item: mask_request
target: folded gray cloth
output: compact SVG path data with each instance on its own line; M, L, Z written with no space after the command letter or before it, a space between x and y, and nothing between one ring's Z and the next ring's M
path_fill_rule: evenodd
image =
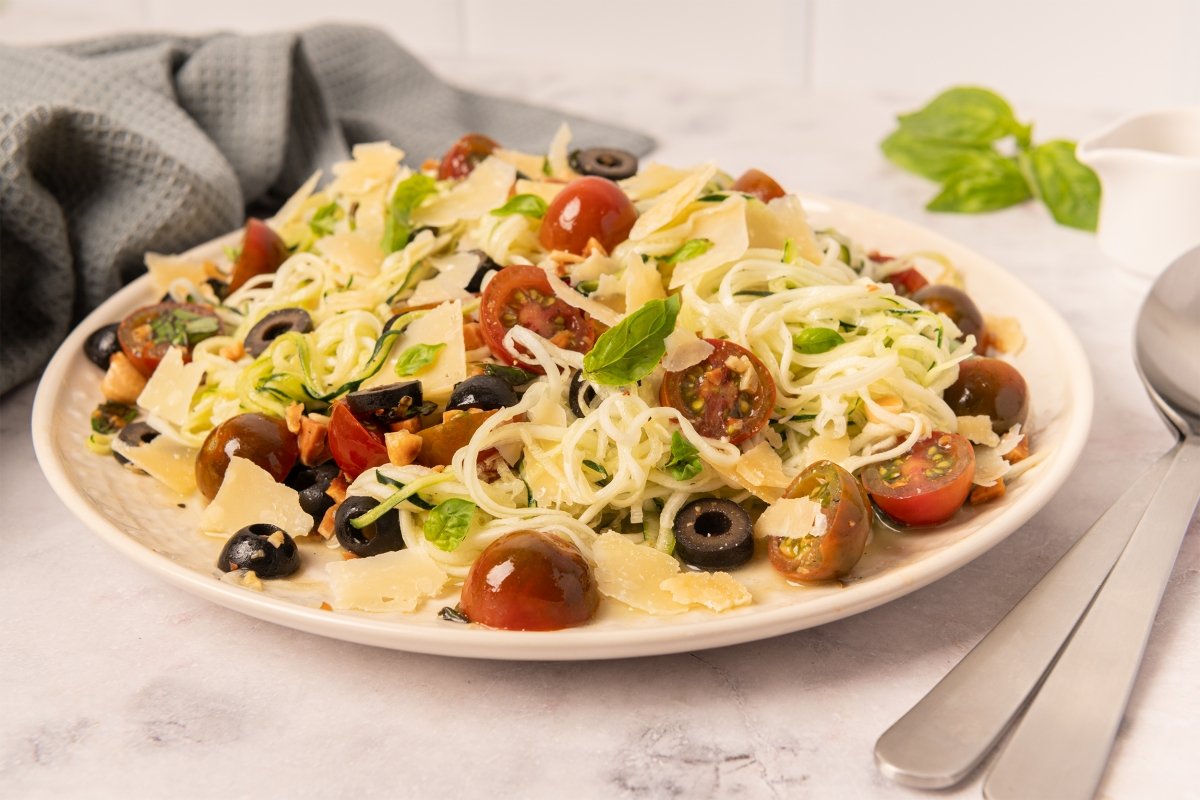
M75 322L141 271L145 251L176 252L241 226L247 206L275 208L315 170L349 157L349 145L387 139L405 150L411 165L439 155L464 132L481 131L512 148L543 151L560 122L568 120L579 143L611 145L644 155L654 144L647 136L508 99L494 98L448 86L386 35L367 27L323 26L296 33L192 38L162 35L126 35L45 48L0 47L0 394L37 375Z

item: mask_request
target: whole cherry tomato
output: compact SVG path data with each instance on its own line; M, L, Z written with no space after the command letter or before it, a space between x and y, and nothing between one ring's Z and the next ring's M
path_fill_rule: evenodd
M1027 418L1029 402L1027 384L1020 372L1009 363L994 358L972 357L960 363L958 379L943 393L943 399L958 416L986 415L991 419L994 433L1003 434L1016 424L1023 424Z
M192 346L205 338L220 332L220 322L212 308L205 305L165 302L133 311L123 319L118 327L117 336L121 350L139 372L149 377L172 346L182 347L185 351L184 359L189 361Z
M749 169L740 176L733 184L731 190L741 192L755 196L764 203L776 198L783 197L786 193L780 185L766 173L756 169Z
M244 413L229 419L215 427L206 438L197 457L195 469L198 489L210 500L215 497L222 483L231 458L235 456L248 459L268 472L278 482L283 482L298 458L297 437L290 432L282 419L259 413Z
M388 463L388 456L383 433L373 426L365 424L356 417L342 399L332 405L330 412L330 421L327 434L330 451L336 463L351 481L367 469Z
M676 408L704 437L724 438L736 445L755 435L768 423L776 398L775 384L765 365L750 351L733 342L720 339L706 339L715 349L706 359L682 371L666 373L660 389L660 403Z
M582 255L590 239L596 239L605 250L611 253L613 249L627 238L638 216L633 203L618 185L607 179L594 176L576 178L561 190L549 205L542 221L539 236L541 244L548 250L560 250Z
M443 156L440 162L437 175L439 180L466 178L475 167L493 153L499 146L495 141L481 134L469 133L460 138Z
M931 436L917 442L908 453L889 460L864 467L861 472L863 484L875 504L890 517L903 524L919 526L936 525L949 519L962 505L971 489L975 468L974 451L969 441L961 435L935 431Z
M471 621L495 628L511 630L554 630L580 625L591 619L599 605L599 591L590 566L576 546L560 536L522 529L506 535L491 543L473 563L464 584L461 597L461 609Z
M983 316L973 300L963 291L945 284L931 284L920 289L911 296L913 300L932 311L943 314L952 320L964 336L973 335L976 340L974 351L981 355L986 352L987 338Z
M846 576L862 557L873 520L871 505L858 481L841 467L829 461L818 461L805 468L787 489L784 499L808 498L820 504L825 523L824 530L817 536L808 531L796 531L796 536L769 536L768 541L768 555L773 566L789 579L803 582L833 580Z
M229 292L235 291L251 278L259 275L274 273L290 255L288 248L282 239L266 223L251 217L246 224L239 256L233 267L228 288Z
M596 333L591 321L581 310L569 305L555 295L543 269L528 265L513 265L504 268L494 275L483 291L480 312L483 338L493 354L508 364L515 364L534 372L542 372L540 368L523 360L504 346L503 340L509 330L519 325L532 331L562 348L586 353L595 342Z

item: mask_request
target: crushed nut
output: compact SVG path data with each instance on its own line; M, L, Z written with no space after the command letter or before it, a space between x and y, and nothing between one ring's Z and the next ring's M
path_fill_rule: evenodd
M483 337L481 324L477 322L468 322L463 324L463 333L466 352L487 346Z
M316 532L327 540L333 538L335 531L335 518L337 510L340 505L340 500L330 507L326 512L318 526Z
M1020 440L1014 448L1004 455L1004 459L1010 464L1015 464L1029 457L1030 453L1029 441L1027 436L1022 436Z
M305 416L300 419L299 433L297 441L300 460L307 466L315 466L327 460L330 456L327 439L328 422L316 420L309 416Z
M245 354L244 343L241 341L235 341L224 346L218 351L220 356L231 361L239 361Z
M988 503L998 499L1005 495L1006 490L1003 478L997 478L996 484L990 486L974 486L970 492L969 501L972 506Z
M334 500L336 505L344 501L347 495L348 483L345 479L344 475L340 474L332 480L325 493Z
M299 434L301 427L301 420L304 409L303 405L297 402L293 402L285 411L285 419L287 430L293 434Z
M414 416L403 420L391 423L389 427L391 431L406 431L410 433L415 433L421 429L421 421L419 417Z
M423 439L419 435L401 430L386 433L384 437L390 464L397 466L405 466L413 463L419 454L423 444Z
M146 385L147 379L133 365L121 351L112 355L108 369L101 383L101 391L108 401L134 405Z
M582 255L586 258L589 257L597 253L603 256L608 256L608 252L598 240L593 237L588 240Z

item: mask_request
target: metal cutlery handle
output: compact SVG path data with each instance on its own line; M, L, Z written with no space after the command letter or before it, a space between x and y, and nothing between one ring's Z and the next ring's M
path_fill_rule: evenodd
M1150 630L1179 549L1200 497L1200 437L1185 437L1151 504L1090 608L985 779L984 794L989 800L1021 799L1088 800L1095 795L1136 678Z
M943 788L959 782L978 765L1003 734L1037 686L1124 547L1177 452L1173 450L1164 455L1125 492L1026 595L936 687L880 737L875 748L876 763L883 774L900 783L921 788Z

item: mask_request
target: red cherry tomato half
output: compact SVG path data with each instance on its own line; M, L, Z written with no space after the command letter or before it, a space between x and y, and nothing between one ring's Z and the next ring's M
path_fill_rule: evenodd
M883 280L893 286L898 294L906 297L911 296L928 285L928 281L914 266L890 274Z
M258 275L274 273L290 254L285 242L266 223L251 217L246 224L239 256L233 267L229 284L229 292L235 291L251 278Z
M388 463L388 456L382 432L363 424L350 410L344 401L337 401L331 406L329 427L327 434L330 451L336 463L351 481L367 469Z
M609 252L626 239L638 216L633 203L618 185L605 178L589 176L575 179L561 190L550 204L542 221L539 237L542 245L549 250L560 250L582 255L590 239L595 239Z
M118 340L122 351L138 371L149 378L172 345L185 348L184 361L190 360L191 349L194 344L220 331L220 323L214 310L207 305L165 302L135 310L125 317L118 327Z
M825 531L818 537L807 531L797 531L795 536L771 536L768 540L768 555L773 566L790 580L806 582L838 579L848 574L862 557L874 515L869 501L860 484L844 469L829 461L817 461L803 470L785 492L784 499L809 498L821 505L821 513L825 518Z
M975 459L972 446L966 438L957 434L934 432L932 436L918 441L908 453L884 462L869 465L862 470L862 481L871 498L882 511L900 523L919 526L939 524L949 519L960 508L970 492L975 471Z
M755 196L764 203L776 198L783 197L786 193L783 189L775 180L765 173L757 169L749 169L740 176L733 184L731 190L741 192Z
M495 141L481 134L469 133L460 138L443 156L439 165L437 176L438 180L461 179L469 175L475 167L493 153L499 146Z
M461 609L471 621L495 628L510 630L554 630L580 625L591 619L599 604L598 587L589 564L574 544L561 537L523 529L506 535L488 546L473 564L465 581L461 597Z
M562 348L585 353L591 349L596 337L595 329L583 311L567 304L555 295L543 269L528 265L513 265L504 268L494 275L483 291L480 312L483 338L493 354L507 363L540 373L540 368L524 361L505 347L503 341L508 331L519 325L532 331Z
M704 437L723 438L736 444L752 437L767 424L775 403L776 389L773 379L763 363L750 351L733 342L720 339L706 339L715 349L708 358L685 370L666 373L660 391L660 402L665 406L675 407Z

